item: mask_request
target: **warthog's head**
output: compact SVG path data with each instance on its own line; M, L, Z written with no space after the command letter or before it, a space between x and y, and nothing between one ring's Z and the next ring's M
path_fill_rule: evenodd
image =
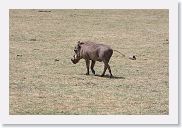
M85 43L78 41L77 44L74 49L75 54L79 55L80 54L81 46L81 45Z
M78 63L81 58L80 55L81 45L83 44L85 43L83 43L79 41L78 40L77 44L74 49L75 55L74 54L73 59L70 60L74 63L72 64L74 64Z

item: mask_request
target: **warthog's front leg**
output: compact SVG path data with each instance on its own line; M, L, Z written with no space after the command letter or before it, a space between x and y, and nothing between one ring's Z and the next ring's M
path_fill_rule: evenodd
M95 75L94 64L95 66L95 61L92 60L91 66L91 70L94 75Z
M107 69L107 65L105 63L104 65L104 70L101 76L102 78L104 76Z
M89 72L90 60L84 60L86 61L86 65L87 71L86 75L89 75Z

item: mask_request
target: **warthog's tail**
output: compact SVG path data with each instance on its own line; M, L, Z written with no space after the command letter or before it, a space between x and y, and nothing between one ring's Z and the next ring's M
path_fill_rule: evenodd
M126 56L122 53L116 50L112 50L118 52L119 53L124 57Z

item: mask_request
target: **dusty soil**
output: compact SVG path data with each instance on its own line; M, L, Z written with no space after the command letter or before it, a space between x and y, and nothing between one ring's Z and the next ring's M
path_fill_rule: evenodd
M169 113L169 108L168 103L169 99L169 88L168 81L169 75L168 71L169 35L169 19L168 10L10 10L10 20L9 25L10 39L9 51L10 71L9 76L10 84L9 86L10 114L16 115L27 114L42 114L85 115L113 114L116 115L165 115ZM84 75L86 71L84 59L75 65L70 62L73 55L73 49L78 40L84 41L88 40L110 45L114 49L119 51L127 56L123 57L115 51L111 59L110 64L114 78L109 79L107 70L106 77L99 77L103 70L103 63L96 61L95 70L97 75L95 76L90 72L89 76ZM136 55L136 60L132 60L127 57Z

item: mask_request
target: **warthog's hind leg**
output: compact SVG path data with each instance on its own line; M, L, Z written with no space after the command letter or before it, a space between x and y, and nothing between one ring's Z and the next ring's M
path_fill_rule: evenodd
M104 76L107 69L107 66L104 62L104 70L101 76L102 78Z
M109 63L107 66L110 74L110 78L113 76L111 72L111 67L110 69Z
M104 76L107 69L108 69L110 74L110 78L113 76L111 70L110 66L109 66L108 62L104 62L104 70L101 76L102 78Z

